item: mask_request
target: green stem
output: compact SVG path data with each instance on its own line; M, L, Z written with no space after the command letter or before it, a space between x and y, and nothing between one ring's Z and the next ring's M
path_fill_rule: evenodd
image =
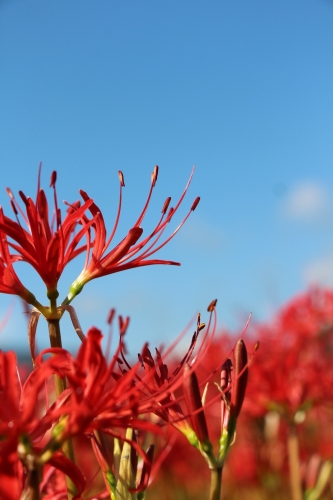
M302 500L303 498L301 483L301 481L299 451L298 437L297 436L295 426L294 424L290 424L289 428L288 441L288 455L289 465L290 483L292 500Z
M60 330L60 319L48 319L48 328L49 332L50 344L51 348L58 347L62 347L61 335ZM66 388L66 380L63 378L61 378L57 375L54 376L56 393L57 399Z
M222 476L223 466L211 469L210 493L209 500L220 500L221 496L222 486Z
M48 326L50 342L51 347L62 347L60 328L60 319L48 319ZM75 463L74 449L72 440L68 440L63 444L62 449L66 457ZM62 378L57 375L54 375L55 387L57 399L66 388L66 382L65 378ZM66 481L68 496L68 500L72 500L73 497L76 493L76 489L75 485L71 479L66 475Z
M23 492L22 493L20 500L39 500L41 499L39 490L40 478L40 472L39 468L34 468L30 470L29 469L27 480L27 485Z

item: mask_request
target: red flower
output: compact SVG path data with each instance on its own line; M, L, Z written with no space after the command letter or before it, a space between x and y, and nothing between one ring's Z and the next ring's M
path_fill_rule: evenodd
M43 366L42 356L49 353L56 354L46 362L59 377L66 377L67 383L67 388L58 399L58 407L54 409L53 415L59 417L59 425L55 425L52 432L53 436L42 458L47 454L47 449L55 450L59 448L70 438L84 434L92 440L93 449L103 472L107 489L110 487L109 476L114 473L114 468L109 459L109 454L105 448L103 434L109 435L129 444L132 450L142 456L144 464L140 480L135 490L135 485L127 485L134 491L146 489L150 472L152 459L149 452L145 453L138 444L134 435L130 437L127 429L135 429L152 433L161 433L161 429L155 424L143 417L150 411L151 402L141 397L142 393L140 386L134 383L139 363L127 371L120 373L118 369L119 354L122 349L122 339L129 322L120 320L120 340L118 348L109 364L102 351L101 346L102 334L97 328L91 328L88 332L86 338L83 342L75 359L66 350L59 348L48 349L42 352L36 361L37 366Z
M120 344L109 365L101 349L102 334L98 329L93 327L89 331L75 359L67 350L60 348L45 349L36 359L37 366L47 363L51 367L53 372L62 377L66 376L68 383L68 387L62 394L58 400L66 400L66 405L59 408L53 412L59 417L66 416L66 426L56 439L61 442L80 433L89 433L95 430L101 430L112 435L113 429L132 427L143 429L151 428L150 424L141 419L137 418L139 414L145 412L145 404L139 400L139 390L133 383L139 364L133 367L121 377L117 372L118 358L122 343L122 335L120 339ZM41 358L49 352L57 355L43 363Z
M85 480L76 465L58 451L67 440L74 436L85 434L93 438L93 431L98 430L124 440L121 431L130 427L152 432L160 432L159 428L138 416L147 412L147 403L139 399L139 388L132 383L139 364L124 374L117 373L117 363L120 346L109 364L101 350L101 332L95 328L91 328L75 359L65 349L57 348L45 350L36 358L36 369L30 374L21 390L17 371L15 354L12 352L5 354L0 351L0 392L2 400L0 408L0 499L17 500L22 490L28 485L30 474L41 472L46 462L72 478L80 495L85 487ZM43 389L47 380L55 374L67 378L68 386L51 407L43 396ZM141 488L146 486L150 465L149 459L136 442L129 440L131 445L143 458L147 467ZM50 353L55 354L43 362L43 356ZM26 469L30 472L24 480L24 473Z
M26 288L23 285L19 279L14 269L13 264L15 260L10 254L8 248L8 243L5 236L0 231L0 293L13 294L20 296L25 301L30 304L35 304L35 298L33 294ZM3 220L3 213L0 206L0 224Z
M4 353L0 350L0 392L1 396L0 415L0 499L15 500L21 497L21 492L29 481L29 477L35 472L34 467L41 469L43 462L41 458L42 451L41 444L46 433L57 420L57 416L53 411L55 404L41 417L43 402L39 396L47 378L52 374L52 368L48 362L32 372L21 389L15 354L12 352ZM82 475L75 465L70 463L67 458L53 450L48 458L48 462L64 472L72 478L80 493L84 487L84 481ZM28 474L23 473L28 469Z
M158 167L155 166L151 179L151 187L144 207L138 219L125 238L111 250L107 251L116 232L120 216L122 201L122 189L125 185L123 174L119 170L120 188L120 196L116 220L110 237L106 240L107 234L103 216L99 208L83 190L79 191L85 203L90 203L89 210L93 216L93 220L85 219L85 223L91 225L96 233L92 242L88 237L88 246L86 262L83 270L80 275L73 283L64 304L70 303L88 281L103 276L129 269L143 266L159 264L172 265L181 265L172 261L153 259L147 259L162 248L179 230L200 201L199 196L195 199L187 215L173 233L163 242L159 243L161 236L178 209L187 191L193 175L193 170L183 193L174 208L169 208L171 197L167 198L163 205L161 218L153 231L141 241L138 242L143 233L141 225L147 210L158 175ZM89 230L86 234L90 236Z
M223 466L226 456L235 434L236 425L243 403L247 382L249 361L244 341L240 338L232 350L235 360L234 364L221 353L219 344L215 349L221 354L216 366L211 367L210 352L216 325L215 300L207 307L211 315L207 329L197 349L199 333L206 326L200 323L200 315L198 318L197 329L192 338L191 344L187 352L180 362L170 369L165 361L170 349L163 353L157 349L155 358L146 346L139 358L145 375L140 376L140 371L136 376L136 384L141 393L141 402L147 401L148 409L162 420L178 429L188 440L195 447L200 451L210 467L217 468ZM215 456L209 430L213 404L218 402L222 405L222 412L218 436L219 450ZM215 394L207 401L206 396L209 382L214 379L217 372L222 374L222 382L213 387ZM125 366L127 371L130 367L122 351L120 367ZM201 371L205 374L200 380L197 375ZM206 387L201 397L200 387ZM210 364L209 370L205 365L205 360Z
M282 309L271 324L258 325L254 327L256 336L260 341L261 347L251 373L246 402L247 409L254 415L263 415L270 411L276 411L292 421L298 411L305 411L314 405L320 405L331 399L333 394L332 345L333 321L333 293L327 290L313 289L307 293L295 298Z
M139 360L144 373L137 372L135 384L141 394L140 398L142 402L146 404L149 411L154 413L166 422L173 425L190 439L194 432L193 420L188 411L183 411L181 403L184 399L184 394L179 396L179 391L184 383L184 379L190 377L189 366L193 370L201 363L205 356L213 338L216 326L216 318L215 307L216 301L213 301L208 310L211 312L209 323L199 346L197 345L200 332L205 328L205 324L200 322L200 315L198 315L197 326L196 330L193 335L189 349L178 364L172 363L172 368L165 363L166 359L176 345L177 339L172 345L164 354L161 349L156 349L156 354L155 359L146 344L141 354L139 354ZM124 370L130 370L131 368L122 351L121 353L120 368Z
M0 212L1 257L3 281L8 288L3 288L4 293L16 293L26 300L26 290L22 291L13 275L12 263L18 261L25 261L34 267L46 285L48 297L52 299L58 297L57 283L66 265L79 254L85 250L85 246L77 247L80 241L89 227L93 220L88 223L76 233L78 223L93 202L89 199L81 207L79 202L69 207L65 219L61 222L61 213L58 205L55 186L56 180L56 172L52 173L50 186L54 189L54 214L50 216L48 202L44 190L40 188L40 182L41 166L40 166L38 178L37 196L35 202L21 191L19 193L25 205L26 216L9 188L7 192L11 199L11 204L16 220L11 219ZM23 228L19 221L18 214L24 219L27 229ZM11 256L7 250L9 245L17 254Z

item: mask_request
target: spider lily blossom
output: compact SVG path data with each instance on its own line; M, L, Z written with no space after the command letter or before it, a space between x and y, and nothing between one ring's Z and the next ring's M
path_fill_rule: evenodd
M64 418L54 434L54 442L62 442L80 433L90 433L97 430L113 435L111 429L120 429L131 427L146 430L156 430L155 426L136 417L140 414L145 413L146 404L138 399L138 389L133 383L139 364L135 365L122 376L116 370L118 362L119 346L110 363L108 363L101 349L102 334L98 329L93 327L89 331L75 359L67 350L60 348L45 349L36 359L36 365L47 363L58 376L67 378L67 388L61 395L58 401L66 401L66 405L62 405L53 413ZM51 358L42 363L42 357L47 354L56 354ZM116 437L120 436L115 432Z
M263 346L252 374L248 389L246 403L246 409L250 415L266 415L272 411L276 412L287 421L291 422L301 415L305 416L312 407L322 407L333 397L333 375L331 349L332 341L333 295L332 291L318 288L313 288L308 291L296 297L285 306L276 316L273 322L257 325L254 331ZM283 369L283 377L279 376Z
M198 315L197 328L194 334L188 351L179 363L171 369L165 361L171 349L164 353L157 349L154 358L147 345L138 357L145 375L136 374L135 383L141 393L141 400L146 400L151 412L167 423L179 430L202 455L211 469L223 467L226 456L235 434L236 422L241 410L246 390L249 364L245 342L240 338L232 350L234 363L229 358L219 361L219 365L208 371L205 370L205 361L208 357L216 327L216 300L209 305L210 318L203 337L198 345L199 334L205 327ZM210 441L206 411L213 404L221 401L222 409L221 421L222 421L218 456L214 455L212 442ZM207 385L217 372L221 372L222 384L217 384L219 391L206 403ZM124 374L131 368L122 351L119 362L121 368L125 366ZM202 368L205 373L204 379L199 381L196 372ZM206 387L201 398L200 391L201 385Z
M80 220L88 208L92 205L93 201L89 199L82 205L78 202L70 206L63 221L61 219L61 212L58 206L56 191L56 172L52 173L50 186L54 189L54 211L52 215L49 214L49 204L44 191L40 186L41 165L39 169L36 201L26 196L22 191L18 192L25 206L25 214L9 187L7 190L16 221L3 214L2 207L0 213L1 258L0 265L4 285L7 284L7 290L3 287L4 293L16 293L30 303L34 303L26 290L22 290L13 274L13 263L19 261L27 262L36 270L46 285L48 299L57 298L58 294L57 287L58 281L66 265L79 254L87 249L85 245L78 247L80 241L92 222L87 223L76 232ZM22 217L27 229L22 226L19 219L19 215ZM16 253L12 255L8 251L9 246ZM15 281L11 285L11 279Z
M29 376L22 388L17 374L16 359L13 351L5 354L0 351L0 393L2 397L2 403L0 407L0 497L12 500L20 498L21 488L29 488L29 478L33 473L40 475L43 471L43 466L47 463L71 477L80 495L85 487L85 480L77 467L59 451L65 442L74 436L85 434L89 438L97 430L129 443L142 458L146 465L143 478L138 486L140 490L146 488L151 464L151 460L135 441L122 435L121 431L130 428L157 433L161 433L160 428L138 415L146 413L147 402L141 402L138 397L138 388L132 383L139 363L125 374L117 374L117 363L119 348L109 364L101 350L101 332L93 327L88 332L76 358L62 348L46 349L36 359L36 368ZM42 395L45 384L53 374L67 378L67 388L50 407ZM26 470L31 472L25 482L21 480ZM50 353L54 355L43 361L43 357Z
M29 304L35 305L36 301L35 297L21 282L16 273L14 269L13 262L15 261L10 254L8 247L8 243L4 235L0 231L0 293L12 294L20 296L24 300ZM3 219L3 213L0 206L0 224Z
M200 314L198 315L197 322L197 328L193 335L189 348L179 363L171 367L165 363L166 359L173 349L179 339L163 353L161 349L156 349L156 355L154 358L147 345L139 355L139 359L143 373L138 371L135 378L135 383L141 394L141 399L147 402L147 408L162 420L172 425L185 435L191 443L195 434L191 419L187 413L183 411L181 404L185 396L178 397L178 392L182 388L184 381L189 375L188 370L190 366L194 371L194 368L200 365L211 343L215 332L216 326L215 300L212 304L209 310L211 313L207 329L205 324L201 322ZM119 362L121 370L125 373L132 368L125 357L124 353L122 351ZM200 332L206 328L206 329L199 345L198 340Z
M39 397L46 381L52 373L48 362L43 366L33 371L21 388L15 356L13 352L4 353L0 350L0 392L2 401L0 407L0 499L15 500L21 497L21 493L29 488L34 475L40 475L45 461L43 457L43 449L49 449L48 462L71 477L77 488L79 493L83 491L85 482L80 470L63 455L55 450L49 450L50 441L45 438L45 434L58 419L55 411L58 407L56 403L41 416L42 402Z
M194 200L189 211L183 220L170 236L160 243L160 239L168 224L174 216L185 196L194 173L194 169L180 198L174 208L169 208L171 197L167 198L163 205L160 219L154 230L140 241L143 231L141 225L147 211L152 194L158 175L158 166L155 166L151 179L151 184L148 196L142 211L137 220L120 243L108 251L110 245L116 232L120 216L122 201L122 190L125 185L123 173L119 170L120 192L117 217L112 231L108 240L104 219L101 211L95 203L90 203L89 210L93 217L93 221L85 219L85 224L90 224L95 233L93 243L90 239L90 231L86 232L88 238L86 263L80 275L72 284L68 295L63 304L69 304L76 295L80 293L87 282L93 279L128 269L150 265L160 264L169 265L181 265L177 262L166 260L148 259L169 242L179 230L200 201L199 196ZM93 202L87 193L81 190L80 193L85 203Z

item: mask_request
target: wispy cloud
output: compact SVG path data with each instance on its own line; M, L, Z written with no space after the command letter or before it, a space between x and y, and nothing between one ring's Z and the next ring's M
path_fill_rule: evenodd
M329 194L325 187L315 182L304 182L294 187L287 195L284 200L283 207L283 214L290 219L307 222L316 221L328 214L331 204Z
M333 285L333 252L308 264L303 271L303 277L306 282L310 284Z

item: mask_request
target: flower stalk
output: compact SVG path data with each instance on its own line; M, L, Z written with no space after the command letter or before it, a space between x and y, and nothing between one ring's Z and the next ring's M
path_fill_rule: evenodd
M29 471L27 481L28 485L26 489L23 493L21 497L21 500L40 500L40 494L39 490L40 480L40 475L39 471L35 470L31 470L33 471Z
M209 496L209 500L219 500L221 499L222 487L222 476L223 466L219 466L221 467L212 468L211 471L210 491Z
M60 329L60 319L59 318L55 319L47 319L50 343L51 348L62 348L61 334ZM74 464L75 462L74 448L72 439L67 439L63 444L62 449L66 457L70 459ZM66 388L66 379L55 374L54 379L56 395L57 399L63 393ZM71 478L66 475L66 481L68 497L68 500L72 500L72 499L76 493L76 488L74 483Z
M290 485L292 500L302 500L303 498L302 490L301 473L301 469L299 455L299 448L298 437L296 431L295 424L291 423L289 426L289 430L287 443L288 447L289 474L290 480Z

